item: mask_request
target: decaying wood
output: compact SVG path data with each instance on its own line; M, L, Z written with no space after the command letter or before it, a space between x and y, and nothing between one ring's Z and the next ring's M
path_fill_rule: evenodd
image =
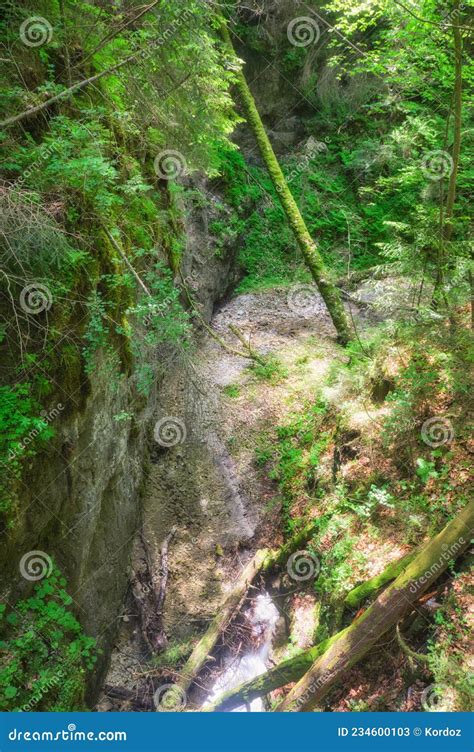
M345 669L353 665L377 642L380 636L395 625L414 605L431 584L445 569L449 561L462 553L468 544L474 522L474 503L472 503L437 536L419 550L411 566L402 565L401 572L393 584L381 594L375 603L349 626L321 643L279 664L265 673L221 695L215 702L203 709L204 712L228 711L278 688L301 679L321 663L326 667L326 681L330 683L323 693L324 695ZM334 682L330 672L331 662L338 666L342 664ZM424 577L431 567L432 573L422 584L416 582ZM393 564L402 563L404 558ZM280 707L282 711L288 708Z
M413 560L399 576L354 623L347 628L314 663L312 667L297 683L276 709L277 712L305 712L313 709L350 668L366 655L386 632L394 627L413 606L415 601L420 597L448 566L449 561L460 555L468 547L474 524L474 500L436 536L421 548Z
M182 676L178 683L178 687L186 693L211 656L210 655L244 599L250 586L260 572L268 553L268 549L262 549L257 551L245 567L235 585L227 597L219 612L214 618L204 636L200 639L186 663L182 669Z
M163 650L167 643L163 622L163 611L168 575L168 546L178 529L174 526L163 542L161 549L161 559L160 576L157 577L153 564L153 560L148 542L142 533L140 536L144 553L145 571L136 574L132 590L140 612L143 636L150 649L153 653Z
M118 700L127 704L130 709L134 711L151 711L155 709L153 701L153 695L146 694L142 691L137 690L133 691L123 687L109 685L105 685L104 692L107 697L113 700Z

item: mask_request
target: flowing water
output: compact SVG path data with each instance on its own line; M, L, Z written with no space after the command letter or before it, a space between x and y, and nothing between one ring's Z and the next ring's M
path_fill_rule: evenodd
M210 694L206 700L205 705L215 700L223 693L266 672L268 668L267 664L272 641L279 616L279 613L268 593L261 593L254 599L251 607L245 615L251 630L251 635L256 647L238 656L234 656L227 661L223 671L215 683ZM256 698L251 703L237 707L231 712L264 712L265 709L261 698Z

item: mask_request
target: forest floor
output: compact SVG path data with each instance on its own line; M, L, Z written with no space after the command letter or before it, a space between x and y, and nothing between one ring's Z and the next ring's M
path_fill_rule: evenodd
M383 394L358 392L349 378L331 378L350 358L336 343L331 322L318 295L312 294L310 311L296 308L288 289L281 288L238 295L221 305L212 319L213 329L232 347L241 348L228 326L237 326L256 351L269 357L265 367L226 351L211 337L204 334L191 366L184 366L169 387L165 410L176 415L178 402L185 401L186 442L159 455L151 467L144 507L144 530L159 572L161 544L174 524L178 527L169 549L169 577L164 612L164 628L169 640L166 652L155 661L171 680L179 674L178 664L218 610L246 562L259 547L277 548L294 522L336 513L333 524L323 527L319 542L321 588L308 587L285 598L285 619L271 657L278 661L325 638L325 630L333 631L340 616L336 598L328 604L328 592L340 597L352 587L383 571L387 564L403 555L417 542L424 527L425 512L409 526L404 512L394 512L389 500L375 517L346 502L340 505L340 484L358 485L374 474L374 466L391 474L379 439L381 422L387 410ZM406 676L406 661L393 638L388 637L372 657L351 671L343 690L333 690L326 705L333 710L418 710L424 683L417 674ZM325 404L320 427L310 426L321 439L315 453L313 486L292 470L290 506L284 476L271 471L287 452L281 442L286 426L297 425L297 435L309 430L300 419L312 404ZM133 597L129 597L106 683L134 688L149 669ZM359 333L378 323L384 314L351 304L351 313ZM376 296L397 307L407 293L389 280L377 283ZM373 300L374 289L363 285L354 294L355 299ZM134 566L136 572L143 564L143 550L137 541ZM419 616L431 628L433 615L422 609ZM104 700L98 709L116 709L112 701ZM307 469L308 457L300 456L295 461ZM337 427L343 414L343 430ZM330 613L334 605L339 617ZM323 492L313 494L318 485Z

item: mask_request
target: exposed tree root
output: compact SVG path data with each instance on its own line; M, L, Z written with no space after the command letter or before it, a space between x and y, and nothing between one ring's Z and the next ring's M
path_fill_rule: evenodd
M424 654L417 653L410 648L403 636L400 629L400 625L399 622L396 626L396 631L397 641L401 649L405 654L408 658L411 664L413 665L413 660L424 664L428 664L428 656Z
M145 572L136 575L132 590L140 612L143 637L153 653L163 650L167 643L163 622L163 607L165 598L168 575L168 546L176 531L174 526L163 542L161 550L161 576L157 578L153 565L153 561L148 542L142 534L140 536L144 552Z

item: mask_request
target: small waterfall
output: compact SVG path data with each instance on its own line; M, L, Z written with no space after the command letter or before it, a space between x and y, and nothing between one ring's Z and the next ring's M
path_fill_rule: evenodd
M254 600L252 606L246 614L248 621L251 626L252 636L258 647L239 656L234 656L229 659L223 671L215 683L204 705L208 704L218 698L222 693L234 688L244 682L252 679L267 671L267 662L272 641L279 615L278 611L268 593L261 593ZM264 712L263 701L259 698L255 698L250 704L237 707L231 712Z

